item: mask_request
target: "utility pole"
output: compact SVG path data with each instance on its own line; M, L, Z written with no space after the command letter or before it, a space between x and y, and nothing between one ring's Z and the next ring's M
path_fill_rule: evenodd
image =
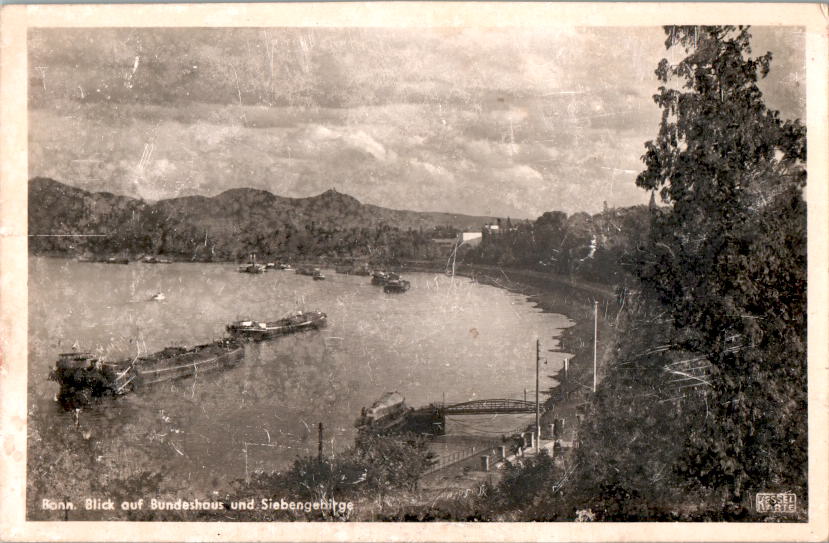
M540 452L541 427L540 429L540 409L539 386L540 364L540 340L537 338L536 353L536 441L536 453Z
M594 358L593 370L594 368L593 377L593 391L595 394L597 387L597 327L598 305L598 300L595 300L594 303Z
M323 458L323 423L319 421L318 430L318 462L322 464Z

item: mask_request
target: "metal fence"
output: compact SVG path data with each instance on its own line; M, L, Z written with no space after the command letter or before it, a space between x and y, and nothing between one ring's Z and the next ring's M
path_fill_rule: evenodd
M481 456L498 452L500 446L504 443L500 441L491 441L493 442L479 444L464 448L446 455L439 456L435 464L425 471L423 475L432 473L448 467L454 464L467 460L475 456Z

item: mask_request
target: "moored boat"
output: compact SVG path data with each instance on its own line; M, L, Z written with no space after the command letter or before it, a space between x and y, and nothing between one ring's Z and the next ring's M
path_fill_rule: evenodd
M408 291L411 285L409 281L398 278L399 279L389 279L383 287L384 293L400 293Z
M364 432L382 432L390 430L400 426L405 422L406 417L410 410L406 405L404 396L397 392L387 392L379 399L368 408L363 408L361 415L355 422L355 427Z
M298 312L279 320L266 322L250 320L236 321L226 326L226 330L234 337L252 339L256 341L265 340L302 331L322 328L327 325L327 315L319 311L311 311L309 312Z
M385 285L389 278L389 274L385 272L381 271L374 271L371 275L372 279L371 280L371 285L381 286Z
M256 262L255 254L252 254L250 262L239 266L238 271L242 273L259 274L263 273L267 270L266 265L258 264Z
M313 276L313 280L325 280L326 278L324 274L318 269L314 272Z
M224 338L215 342L190 348L178 347L169 347L161 351L145 357L139 357L133 366L135 375L135 386L141 386L173 380L234 366L243 358L244 350L242 343L230 338Z
M171 264L172 260L155 256L150 255L142 258L141 261L142 263L153 264Z
M129 264L129 258L125 257L105 257L84 255L77 258L78 262L106 263L109 264Z
M86 403L95 397L122 395L141 386L178 379L233 366L244 357L244 345L232 339L226 338L215 342L190 348L180 347L170 347L149 355L117 361L108 361L87 352L61 353L49 378L60 384L59 401L74 403Z

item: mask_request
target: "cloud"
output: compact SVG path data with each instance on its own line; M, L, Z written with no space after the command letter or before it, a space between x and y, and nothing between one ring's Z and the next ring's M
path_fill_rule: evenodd
M30 174L50 176L91 190L106 190L153 199L189 194L213 195L234 187L256 187L287 196L307 196L335 186L365 202L395 208L531 217L549 209L598 211L606 199L611 206L646 203L648 195L633 184L645 141L657 135L659 111L650 98L658 86L652 71L665 53L661 28L550 28L383 29L369 28L33 29L30 33ZM764 84L773 107L783 107L784 118L802 111L803 88L795 86L803 67L802 40L795 29L755 29L762 45L775 51L772 75Z

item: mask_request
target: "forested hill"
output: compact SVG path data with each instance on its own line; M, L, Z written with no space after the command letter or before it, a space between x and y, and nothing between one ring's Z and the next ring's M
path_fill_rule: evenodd
M266 253L314 256L359 256L361 252L372 253L374 247L390 243L400 245L391 252L406 252L396 256L427 257L416 246L434 237L443 237L461 230L480 230L483 225L496 219L456 214L397 210L363 204L353 197L331 190L309 198L289 198L254 189L232 189L213 197L190 196L164 200L154 203L104 192L93 193L46 178L35 178L29 181L29 219L30 251L34 253L112 253L116 252L166 254L199 259L232 259L251 251ZM54 234L97 234L97 237L55 237ZM343 252L343 247L350 255L330 254Z

